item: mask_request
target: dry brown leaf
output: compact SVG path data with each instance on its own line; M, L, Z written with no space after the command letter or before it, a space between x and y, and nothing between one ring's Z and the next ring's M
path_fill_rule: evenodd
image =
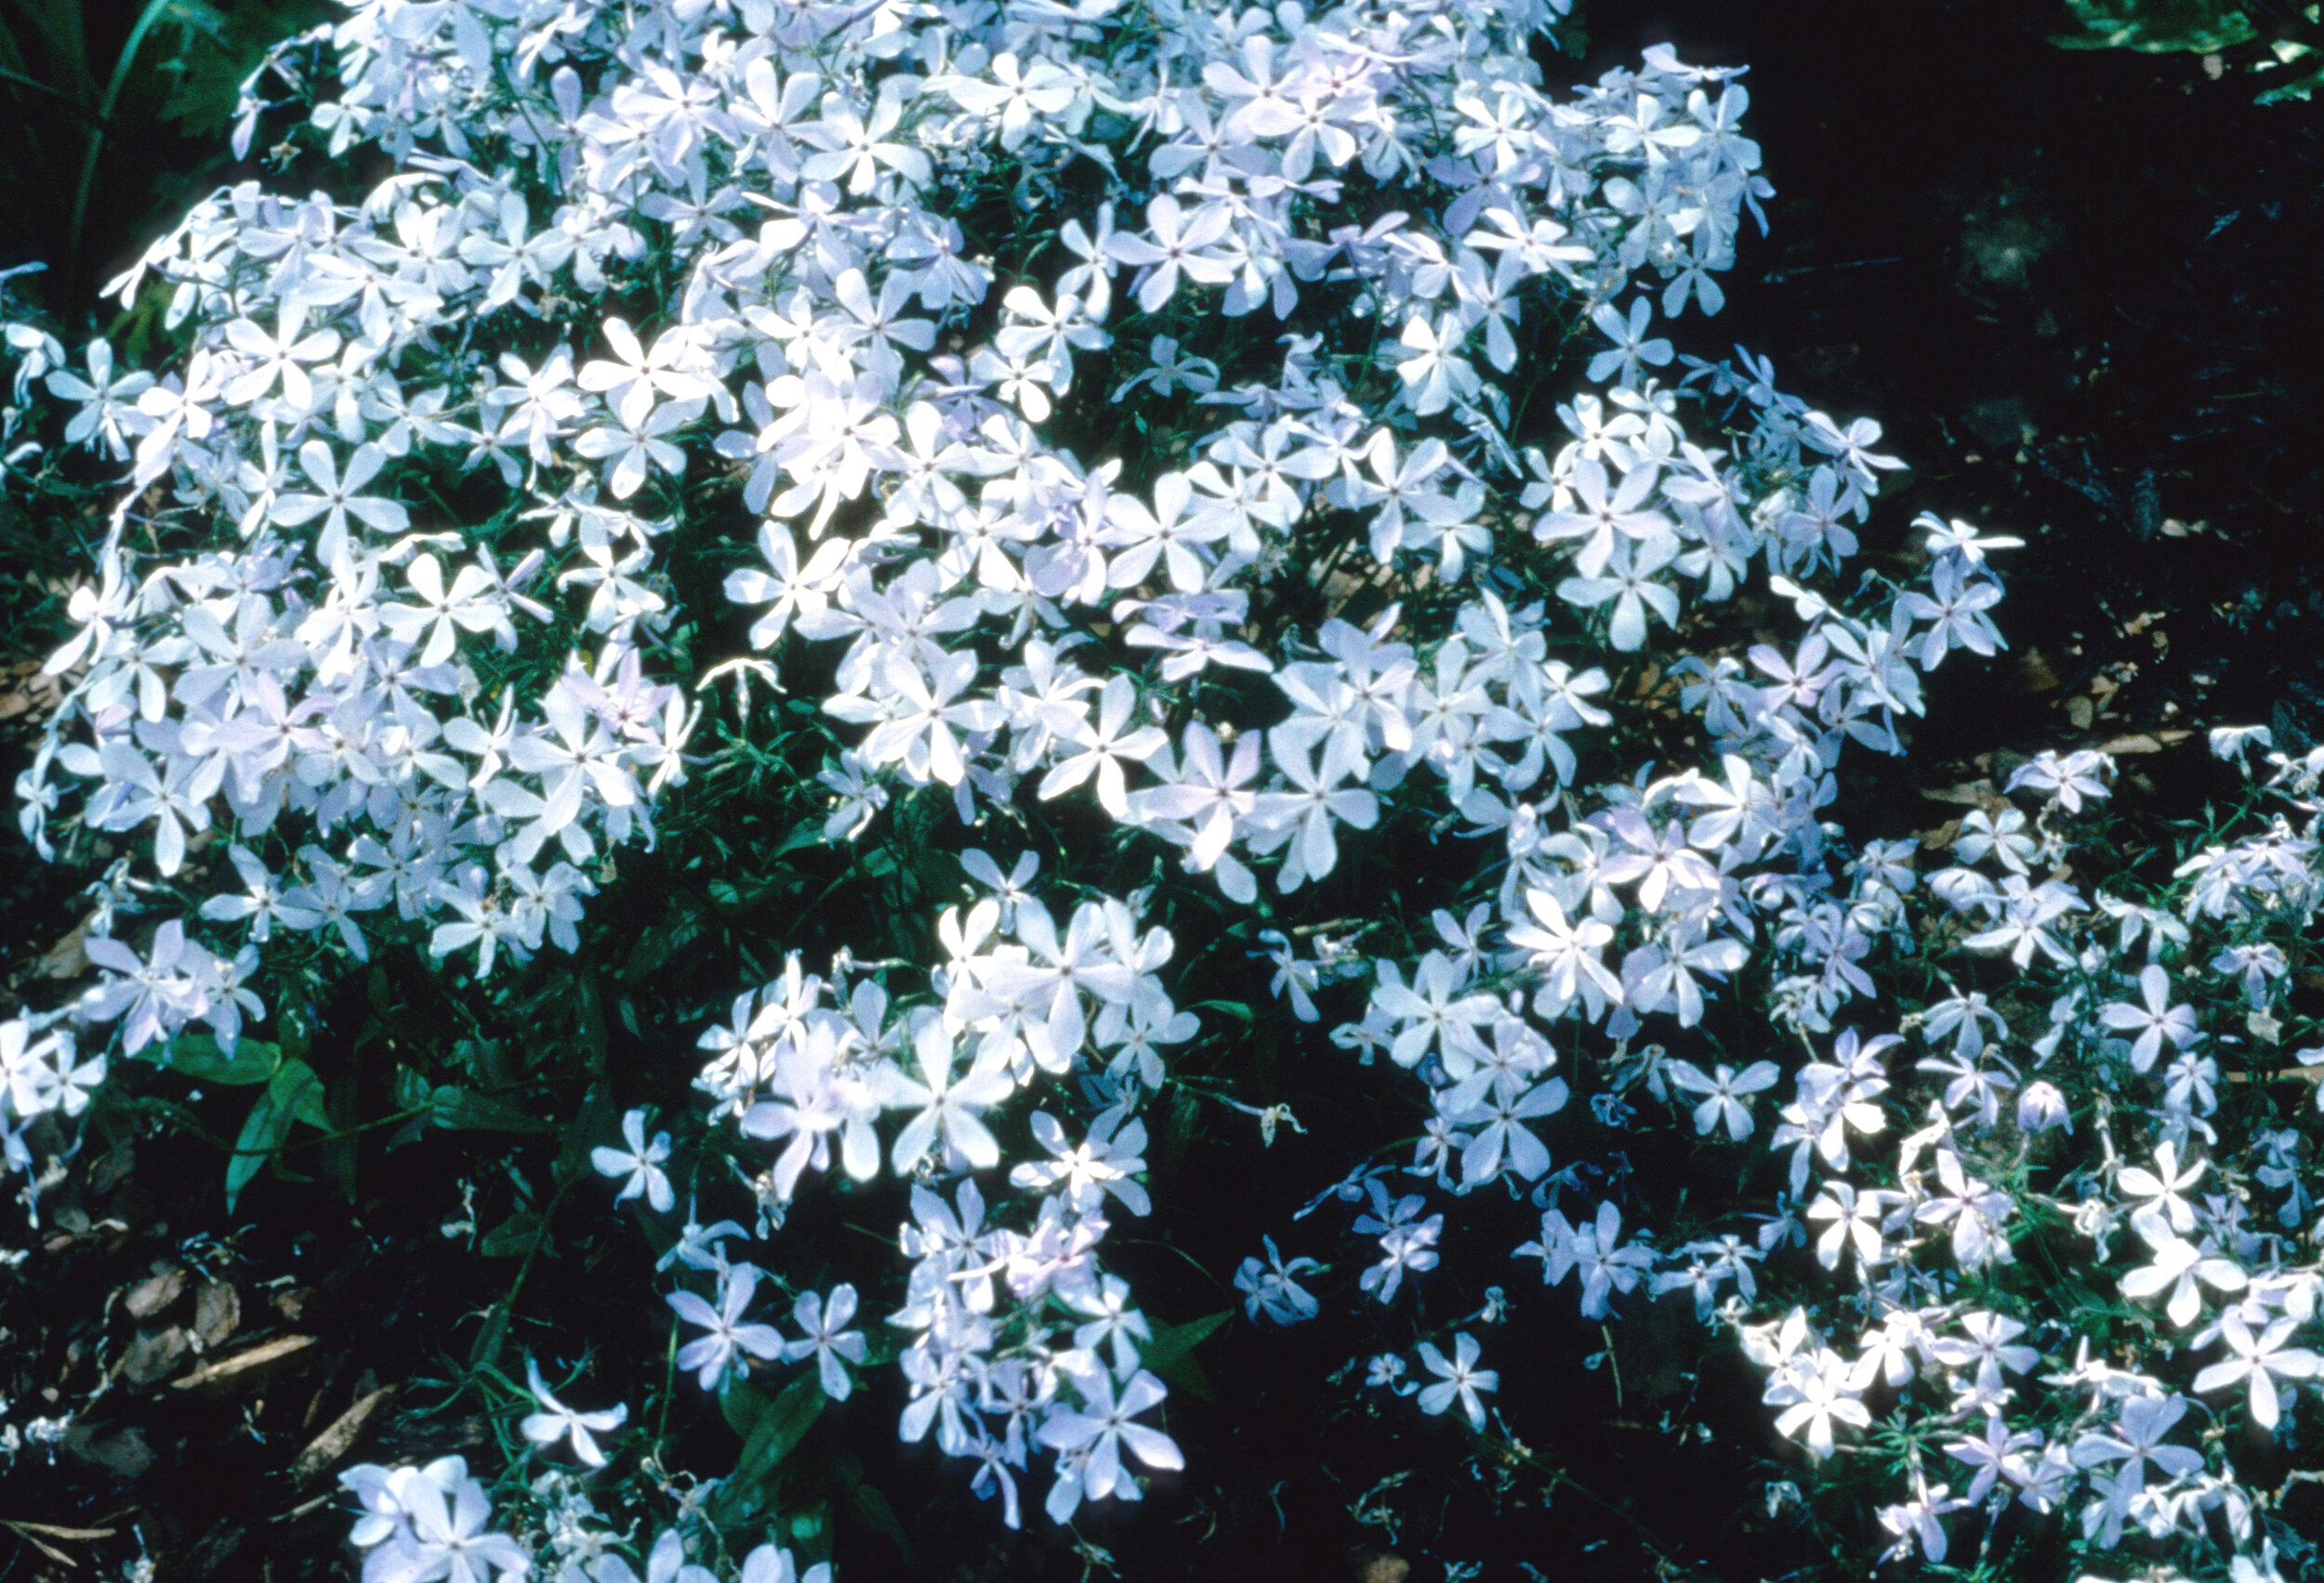
M174 1389L187 1391L229 1388L254 1381L277 1365L314 1345L314 1337L294 1335L275 1338L203 1367L174 1382Z
M2021 651L2014 667L2014 680L2019 691L2029 693L2039 693L2056 690L2062 683L2046 658L2037 647Z
M46 977L56 980L73 980L88 970L90 965L85 947L98 915L93 912L83 919L41 958L37 970Z
M84 1542L91 1542L114 1537L119 1530L110 1527L97 1528L78 1527L32 1521L0 1519L0 1528L6 1528L27 1539L52 1559L68 1565L77 1564L73 1559L58 1551L41 1541L46 1539Z
M129 1427L110 1431L95 1430L78 1422L66 1430L62 1444L66 1454L74 1459L123 1479L138 1479L151 1467L155 1458L139 1428Z
M17 1531L25 1541L47 1559L68 1567L77 1566L78 1563L73 1556L56 1548L36 1534L12 1523L0 1524Z
M205 1348L215 1348L230 1338L241 1323L241 1306L238 1292L231 1283L210 1279L198 1287L195 1300L194 1331Z
M2100 751L2112 755L2138 755L2157 753L2187 739L2194 732L2184 729L2167 729L2153 732L2132 733L2101 745Z
M1957 818L1929 831L1914 832L1914 838L1923 851L1948 851L1958 838L1962 822Z
M294 1479L303 1481L322 1472L350 1451L369 1420L394 1392L394 1385L381 1386L358 1399L314 1439L296 1458L291 1469Z
M0 1526L6 1526L20 1533L42 1535L50 1537L71 1540L90 1541L114 1537L118 1530L113 1528L81 1528L32 1521L0 1519Z
M0 668L0 722L31 716L30 724L45 719L59 706L64 694L63 678L45 675L40 662L13 662Z
M174 1326L164 1328L141 1330L124 1352L117 1372L133 1385L153 1385L172 1372L191 1349L191 1339L186 1329Z
M125 1306L132 1317L146 1318L169 1306L182 1292L185 1283L185 1270L173 1267L158 1271L131 1287L125 1300Z
M109 1194L131 1176L136 1161L135 1140L126 1131L116 1135L112 1145L90 1165L88 1180L91 1192L99 1195Z
M1947 787L1922 787L1920 794L1926 798L1974 808L1981 808L1992 811L2008 805L1988 778L1954 784Z

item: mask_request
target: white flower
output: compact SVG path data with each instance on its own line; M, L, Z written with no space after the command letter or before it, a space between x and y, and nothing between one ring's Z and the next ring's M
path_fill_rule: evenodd
M627 1112L622 1124L627 1150L601 1146L591 1151L592 1167L602 1175L627 1177L615 1203L642 1195L656 1213L667 1213L675 1207L675 1192L660 1166L672 1153L667 1132L656 1133L649 1145L644 1135L645 1110L640 1108Z
M911 1041L919 1075L917 1079L893 1065L879 1067L872 1083L878 1101L888 1107L918 1110L893 1141L891 1163L899 1177L911 1174L941 1139L947 1154L976 1169L989 1168L999 1162L999 1144L980 1118L981 1113L1014 1093L1016 1085L1004 1065L982 1051L971 1058L970 1070L955 1078L956 1039L941 1014L928 1009L914 1015Z
M602 1467L607 1459L593 1436L622 1426L627 1418L627 1404L621 1404L611 1409L586 1413L567 1408L549 1393L538 1368L537 1360L527 1357L527 1382L541 1409L525 1417L518 1425L522 1437L546 1448L569 1436L574 1456L587 1467Z
M1833 1456L1835 1425L1869 1426L1870 1414L1858 1398L1852 1369L1836 1352L1819 1347L1771 1383L1765 1399L1783 1407L1775 1424L1779 1433L1803 1440L1812 1456L1820 1459Z
M786 1344L780 1332L772 1326L741 1322L753 1296L760 1273L747 1264L732 1266L719 1272L719 1304L715 1307L694 1293L681 1290L667 1294L665 1300L680 1318L706 1331L680 1349L674 1356L677 1368L695 1373L699 1386L706 1391L716 1390L730 1370L740 1366L743 1352L769 1361L784 1355Z
M1060 1402L1052 1406L1037 1432L1040 1444L1077 1456L1079 1493L1094 1499L1135 1489L1121 1456L1125 1450L1148 1468L1175 1471L1185 1465L1180 1448L1163 1431L1129 1420L1166 1399L1167 1389L1151 1372L1136 1371L1116 1389L1113 1376L1101 1366L1064 1370L1084 1402L1077 1411Z
M799 1362L812 1357L817 1361L821 1385L826 1396L835 1401L845 1401L852 1392L852 1381L842 1361L861 1365L867 1357L867 1342L863 1333L843 1328L856 1312L857 1295L852 1285L842 1283L833 1288L827 1298L811 1290L800 1294L794 1303L792 1320L804 1333L804 1339L786 1342L783 1355L786 1361Z
M1237 1271L1235 1287L1246 1294L1246 1313L1255 1321L1263 1315L1276 1325L1287 1326L1317 1317L1321 1308L1316 1299L1297 1282L1301 1274L1323 1273L1325 1267L1313 1258L1300 1257L1286 1262L1271 1235L1262 1238L1268 1255L1264 1263L1255 1257L1246 1259Z
M1751 1130L1748 1097L1773 1086L1780 1078L1780 1070L1772 1062L1755 1062L1739 1073L1721 1062L1709 1076L1690 1062L1675 1061L1669 1063L1670 1080L1672 1086L1705 1097L1694 1111L1693 1119L1697 1134L1707 1135L1723 1123L1731 1140L1740 1144Z
M2261 1428L2273 1430L2278 1421L2278 1380L2291 1382L2313 1379L2324 1372L2324 1358L2310 1350L2285 1345L2302 1324L2291 1315L2276 1318L2255 1334L2239 1310L2230 1309L2221 1320L2221 1339L2231 1355L2199 1371L2192 1388L2206 1393L2239 1384L2248 1384L2251 1418Z
M1421 1342L1418 1352L1424 1365L1439 1378L1437 1382L1419 1388L1417 1401L1424 1414L1442 1415L1458 1398L1473 1429L1484 1430L1487 1417L1479 1393L1498 1390L1498 1371L1476 1369L1481 1346L1472 1335L1462 1331L1455 1337L1455 1356L1448 1360L1433 1343Z

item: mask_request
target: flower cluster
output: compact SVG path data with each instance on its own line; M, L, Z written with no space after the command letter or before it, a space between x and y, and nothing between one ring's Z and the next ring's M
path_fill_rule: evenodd
M509 1535L486 1530L493 1515L489 1494L459 1457L448 1457L421 1467L363 1465L345 1471L338 1482L362 1506L350 1541L364 1553L363 1583L412 1583L448 1577L458 1583L502 1583L534 1575L535 1559ZM566 1489L539 1559L558 1563L555 1583L640 1583L640 1573L610 1546L614 1538L585 1494ZM735 1583L831 1583L828 1563L801 1568L788 1550L770 1542L752 1549L724 1576ZM675 1528L664 1530L647 1551L643 1577L650 1583L721 1583L721 1571L689 1560L685 1537ZM552 1474L544 1483L561 1483Z
M2265 1576L2269 1541L2221 1445L2166 1442L2197 1397L2239 1394L2259 1431L2289 1431L2317 1363L2310 1122L2270 1098L2316 1064L2275 1070L2317 888L2314 759L2270 760L2291 811L2266 834L2191 859L2177 908L2094 892L2065 870L2072 829L2108 798L2103 754L2042 755L1957 828L1952 866L1921 875L1914 842L1853 836L1843 789L1865 755L1904 753L1927 672L1997 649L1995 536L1924 516L1905 553L1847 582L1894 459L1870 419L1842 422L1782 390L1764 361L1680 357L1667 323L1718 310L1744 223L1765 193L1739 83L1658 51L1570 94L1546 88L1531 48L1562 5L875 3L359 4L253 79L238 139L282 112L262 92L336 77L300 132L334 156L376 146L395 174L349 201L236 187L205 200L119 286L165 297L184 353L159 377L21 335L18 381L75 409L65 435L126 472L73 637L48 666L71 686L20 789L30 840L151 839L101 891L81 999L0 1023L1 1140L27 1171L33 1123L85 1108L108 1060L205 1029L230 1056L285 952L363 958L398 933L476 970L580 943L587 898L688 780L706 689L721 677L810 695L822 837L877 847L910 810L960 827L964 890L920 922L918 960L798 952L700 1038L709 1122L755 1160L756 1239L771 1242L814 1174L909 1181L900 1273L870 1271L909 1391L899 1434L968 1459L1011 1524L1036 1456L1056 1521L1178 1466L1154 1324L1099 1256L1116 1216L1144 1217L1148 1110L1195 1092L1275 1128L1299 1122L1220 1058L1182 937L1251 941L1288 1016L1376 1076L1419 1141L1408 1166L1364 1165L1274 1230L1333 1205L1377 1251L1342 1296L1395 1318L1491 1207L1523 1200L1538 1234L1511 1250L1607 1326L1667 1299L1740 1334L1779 1431L1820 1460L1883 1417L1912 1430L1886 1532L1935 1562L1970 1518L2079 1509L2093 1550L2136 1530ZM838 1401L870 1357L853 1279L795 1292L790 1334L750 1314L793 1271L727 1257L752 1231L688 1214L677 1367L715 1392L783 1362ZM369 1576L523 1570L457 1459L353 1476ZM2126 1225L2143 1260L2116 1285L2170 1324L2151 1377L2107 1361L2014 1267L2066 1226L2103 1262ZM1419 1407L1486 1428L1499 1378L1466 1319L1414 1335ZM1664 1128L1763 1196L1717 1214L1630 1168L1626 1141ZM1235 1279L1254 1321L1311 1320L1326 1266L1266 1239ZM669 565L712 542L746 652L705 666ZM635 1111L594 1164L656 1216L675 1212L671 1143ZM596 1465L624 1418L562 1408L536 1375L524 1435ZM1971 983L1898 1018L1879 973L1952 952ZM1412 905L1346 916L1352 873L1422 852ZM791 1576L790 1558L759 1551L744 1577ZM1957 1497L1920 1447L1972 1470ZM682 1576L674 1534L649 1569Z

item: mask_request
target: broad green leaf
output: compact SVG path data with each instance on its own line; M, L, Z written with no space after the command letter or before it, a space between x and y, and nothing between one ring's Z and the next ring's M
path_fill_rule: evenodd
M319 1130L328 1132L333 1128L324 1104L324 1089L319 1075L303 1062L288 1062L279 1069L270 1084L269 1095L296 1120L306 1122Z
M280 1145L288 1129L292 1118L277 1111L270 1094L261 1094L253 1105L236 1140L235 1152L228 1160L224 1182L227 1209L232 1211L244 1189L264 1165L271 1151Z
M1138 1348L1142 1361L1148 1369L1157 1373L1187 1355L1201 1342L1233 1317L1234 1311L1229 1309L1179 1325L1154 1326L1152 1338Z
M443 1128L522 1132L548 1132L555 1128L551 1120L533 1115L510 1101L479 1095L453 1085L440 1085L432 1091L433 1122Z
M542 1216L531 1211L518 1211L480 1238L479 1249L486 1258L522 1257L533 1247L543 1224Z
M718 1398L722 1415L739 1439L747 1442L760 1420L774 1405L774 1396L747 1379L732 1379L719 1393Z
M284 1062L251 1109L237 1139L235 1152L228 1161L225 1181L226 1203L231 1212L244 1189L286 1142L293 1126L303 1120L324 1131L330 1128L323 1104L322 1084L314 1072L301 1061Z
M890 1538L895 1545L905 1564L912 1564L913 1548L905 1531L890 1501L874 1484L859 1480L848 1485L849 1503L856 1519L865 1526Z
M1139 1348L1142 1365L1176 1391L1206 1403L1217 1400L1204 1370L1193 1353L1195 1347L1233 1316L1233 1310L1227 1310L1177 1326L1155 1326L1152 1339Z
M621 1113L601 1083L592 1085L584 1099L578 1113L563 1128L563 1144L552 1166L553 1180L560 1185L593 1172L590 1157L594 1141L618 1132ZM650 1216L646 1222L650 1227L659 1222Z
M148 1046L139 1056L198 1083L221 1086L250 1086L268 1082L275 1073L281 1055L278 1046L249 1039L240 1040L231 1055L225 1053L213 1035L185 1035L158 1046Z
M772 1483L784 1461L799 1444L820 1416L825 1402L818 1376L811 1370L784 1390L759 1418L740 1453L733 1471L721 1484L714 1502L720 1523L745 1523L772 1506Z
M1152 1371L1168 1384L1172 1392L1206 1403L1216 1404L1217 1396L1197 1358L1190 1353L1175 1359L1164 1367Z

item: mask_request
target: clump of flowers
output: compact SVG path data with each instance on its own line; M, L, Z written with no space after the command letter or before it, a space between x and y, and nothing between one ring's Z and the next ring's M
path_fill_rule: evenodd
M1168 1220L1145 1183L1150 1116L1183 1102L1297 1128L1215 1036L1197 937L1264 963L1292 1036L1333 1046L1419 1146L1279 1210L1235 1279L1253 1322L1312 1319L1325 1262L1275 1244L1321 1208L1366 1247L1334 1297L1400 1315L1497 1203L1538 1224L1508 1256L1609 1326L1666 1299L1740 1336L1778 1431L1819 1462L1868 1435L1894 1448L1895 1550L2005 1542L2016 1512L2070 1511L2091 1553L2144 1534L2212 1574L2267 1575L2275 1536L2218 1442L2167 1441L2187 1414L2240 1409L2271 1437L2314 1415L2313 1125L2278 1057L2315 900L2314 759L2271 760L2289 811L2263 837L2200 853L2146 900L2102 894L2063 865L2109 791L2103 754L2043 755L1959 830L1954 866L1923 875L1913 842L1852 836L1844 790L1868 755L1903 754L1928 671L1998 648L1996 536L1924 517L1908 581L1859 569L1860 534L1890 474L1878 424L1814 411L1759 361L1681 358L1667 325L1711 313L1763 181L1736 77L1658 52L1571 93L1546 87L1531 49L1563 7L1538 1L1237 10L1195 4L465 4L370 5L283 49L249 88L241 144L288 119L271 86L336 79L299 132L334 155L376 147L395 173L346 200L235 188L203 202L118 287L165 293L185 351L156 377L31 335L18 381L73 408L68 434L125 471L76 635L49 664L72 686L19 790L30 840L151 839L105 891L87 995L0 1024L10 1159L86 1104L112 1060L205 1034L225 1056L270 1016L268 963L289 952L365 960L397 938L490 975L579 934L615 850L649 842L706 762L752 752L751 686L812 703L786 742L788 807L830 843L944 842L968 878L906 957L799 948L700 1037L702 1114L672 1123L750 1162L737 1221L675 1233L677 1370L734 1399L773 1367L804 1365L782 1403L844 1399L877 1349L909 1382L899 1434L965 1460L1011 1525L1034 1471L1056 1522L1180 1467L1154 1326L1103 1247L1121 1218ZM524 1570L463 1463L350 1474L370 1576ZM787 1263L780 1227L799 1194L889 1174L910 1182L896 1265L830 1279ZM1372 1379L1481 1431L1510 1415L1470 1313L1372 1362ZM675 1211L671 1142L634 1111L595 1166L657 1217ZM2119 1313L2078 1316L2022 1268L2026 1252L2102 1265L2120 1240ZM524 1436L596 1466L624 1417L564 1409L535 1373ZM1676 1131L1756 1209L1633 1171L1629 1139ZM714 646L728 610L680 605L683 558L717 562L737 647ZM1903 1015L1890 988L1944 961L1952 982ZM1491 1291L1492 1325L1565 1298ZM790 1291L789 1329L756 1317L763 1289ZM1419 854L1393 906L1365 888ZM683 1576L673 1533L648 1573ZM740 1576L791 1576L767 1549Z

